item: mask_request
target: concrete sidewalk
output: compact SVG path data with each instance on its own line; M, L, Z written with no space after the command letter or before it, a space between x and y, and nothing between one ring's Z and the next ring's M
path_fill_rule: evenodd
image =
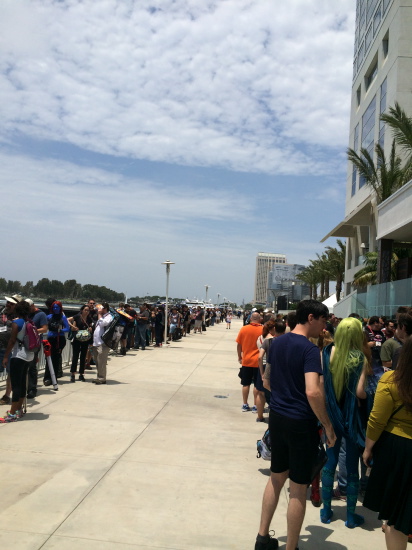
M91 383L94 371L87 371L88 381L71 384L66 370L58 392L40 386L37 399L30 401L27 416L16 423L0 426L0 453L2 469L2 493L0 519L0 547L22 550L79 550L220 549L253 550L259 521L262 494L269 473L268 463L256 458L256 440L263 435L264 425L255 423L255 414L241 412L241 397L234 339L242 323L235 320L230 331L219 324L201 335L191 335L168 348L149 348L144 351L131 351L124 357L111 357L108 367L108 385L96 386ZM338 501L334 507L336 520L327 526L320 523L318 510L309 503L299 546L301 550L385 549L384 537L374 513L361 509L367 520L363 527L351 530L344 526L345 504ZM282 549L285 543L287 494L285 490L273 522Z

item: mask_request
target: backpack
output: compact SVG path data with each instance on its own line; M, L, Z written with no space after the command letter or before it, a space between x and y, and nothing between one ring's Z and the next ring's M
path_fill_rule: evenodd
M104 332L101 337L103 341L109 348L114 349L118 343L124 330L124 326L122 317L114 308L110 308L109 312L113 318L110 324L106 328Z
M24 328L25 326L25 333L22 341L19 340L20 344L24 345L25 349L31 352L35 352L39 350L41 345L41 339L36 326L34 325L33 321L29 319L25 323Z
M271 460L271 444L269 430L268 428L261 439L257 441L257 458L262 458L267 461Z

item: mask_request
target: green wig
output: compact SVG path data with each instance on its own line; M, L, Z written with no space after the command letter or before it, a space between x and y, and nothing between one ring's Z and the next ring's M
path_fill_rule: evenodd
M333 385L337 401L339 401L348 383L350 374L364 359L363 347L364 339L363 331L361 322L355 318L345 318L339 324L336 330L334 339L335 349L330 368L332 376Z

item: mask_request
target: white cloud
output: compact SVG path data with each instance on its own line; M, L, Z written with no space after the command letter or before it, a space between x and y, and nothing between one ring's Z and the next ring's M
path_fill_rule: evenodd
M340 164L334 155L329 159L319 147L332 151L346 146L350 93L354 9L353 1L299 0L275 3L270 0L162 1L152 10L153 2L79 1L49 2L45 0L3 0L0 27L0 81L2 132L9 136L17 131L36 137L68 142L93 151L129 157L189 165L220 166L238 170L284 174L333 173Z

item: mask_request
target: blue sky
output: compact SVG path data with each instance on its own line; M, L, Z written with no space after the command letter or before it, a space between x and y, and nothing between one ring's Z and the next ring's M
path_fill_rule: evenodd
M345 151L348 139L355 1L303 0L235 0L91 1L2 0L0 22L0 172L3 226L11 237L0 276L25 282L43 277L104 285L129 295L164 294L165 286L164 260L174 260L169 288L172 296L203 298L206 284L210 285L209 297L223 296L239 302L252 299L257 251L285 253L289 262L305 264L325 247L319 241L344 215L346 170Z

